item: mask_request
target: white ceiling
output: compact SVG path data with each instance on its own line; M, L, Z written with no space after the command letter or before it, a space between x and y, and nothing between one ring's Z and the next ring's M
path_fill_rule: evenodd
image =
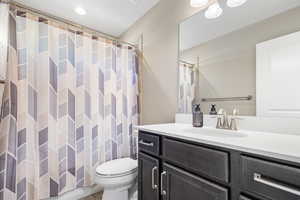
M160 0L17 0L15 1L27 6L46 12L52 15L60 17L86 26L110 35L118 37L124 32L140 18ZM87 15L81 16L74 12L74 9L79 6L83 8L87 11Z
M189 18L180 24L180 47L181 51L194 47L203 43L247 26L258 22L288 10L292 8L300 6L300 0L250 0L245 4L239 7L235 8L230 8L226 6L226 0L219 0L220 4L224 11L222 16L216 19L212 20L206 19L204 16L204 11L201 11L193 16ZM294 20L299 20L297 19L291 19Z

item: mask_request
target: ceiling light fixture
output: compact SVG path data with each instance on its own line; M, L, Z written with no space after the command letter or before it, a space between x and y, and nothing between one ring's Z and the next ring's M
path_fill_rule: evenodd
M75 12L80 15L86 15L86 10L81 7L77 7L76 9L75 7Z
M220 6L218 2L215 3L208 7L208 8L205 13L205 17L209 19L213 19L217 18L222 15L223 11L223 10Z
M242 5L248 1L246 0L227 0L227 6L230 7L237 7Z
M191 6L194 7L202 7L207 5L209 1L210 0L191 0L190 3Z

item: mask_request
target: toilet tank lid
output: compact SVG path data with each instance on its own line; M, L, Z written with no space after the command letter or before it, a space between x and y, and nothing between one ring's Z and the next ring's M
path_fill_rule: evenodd
M96 173L100 174L101 175L116 175L125 174L136 170L138 165L136 160L134 160L130 158L122 158L120 159L112 160L104 163L100 165L96 168Z

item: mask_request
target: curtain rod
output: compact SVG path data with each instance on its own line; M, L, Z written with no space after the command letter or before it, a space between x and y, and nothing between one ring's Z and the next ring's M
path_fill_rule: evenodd
M59 17L53 15L27 6L19 3L12 0L0 0L0 3L5 3L14 6L18 9L25 11L23 12L28 12L32 14L38 15L44 18L68 25L81 30L82 31L107 39L120 43L126 44L133 47L136 47L136 45L120 40L117 38L108 34L104 33L86 26L82 25L66 19Z

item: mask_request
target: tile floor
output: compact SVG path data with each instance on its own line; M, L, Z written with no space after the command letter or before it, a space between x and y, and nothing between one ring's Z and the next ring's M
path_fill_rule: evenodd
M83 198L80 200L101 200L102 198L102 192L98 193L92 195L88 197Z

